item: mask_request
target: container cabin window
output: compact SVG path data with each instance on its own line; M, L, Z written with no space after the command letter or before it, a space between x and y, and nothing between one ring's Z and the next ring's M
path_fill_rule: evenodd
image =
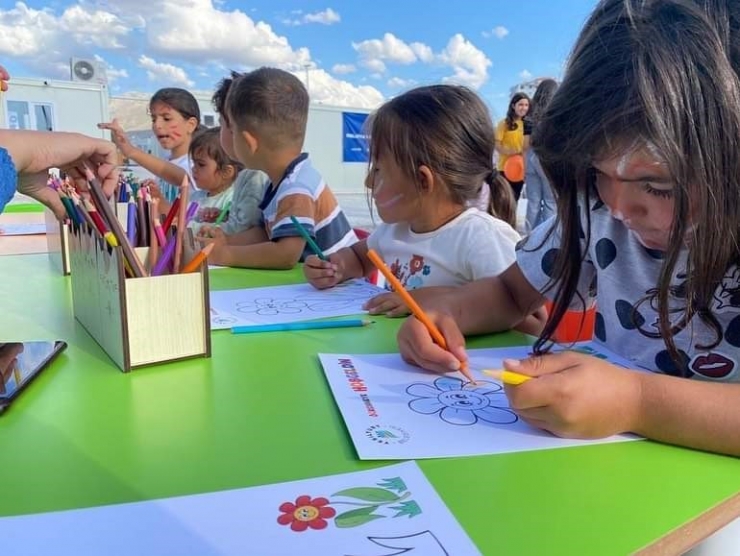
M48 103L39 103L33 102L8 100L6 106L7 121L6 126L10 129L20 129L46 131L54 131L54 121L53 106Z

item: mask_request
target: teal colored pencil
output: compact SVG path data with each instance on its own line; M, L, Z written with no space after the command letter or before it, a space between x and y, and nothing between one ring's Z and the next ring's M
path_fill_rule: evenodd
M305 240L311 249L320 259L324 261L328 261L328 259L319 247L305 229L302 225L294 216L290 216L291 220L300 234Z
M221 224L225 218L229 211L231 206L231 201L229 201L219 214L215 222L216 225Z
M354 327L365 327L373 322L361 319L350 319L348 320L322 321L311 321L273 324L236 326L231 328L232 334L243 334L265 332L286 331L319 329L343 328Z

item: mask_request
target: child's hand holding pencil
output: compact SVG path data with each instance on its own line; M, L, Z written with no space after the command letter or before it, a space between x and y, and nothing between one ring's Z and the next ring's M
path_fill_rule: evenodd
M303 268L305 277L310 284L318 289L327 289L335 286L345 280L345 271L343 258L337 254L333 254L326 260L322 260L316 255L310 255L305 259Z
M439 373L446 373L460 370L463 364L467 364L468 358L465 348L465 340L453 318L449 315L428 310L426 314L430 322L434 324L446 341L446 349L436 343L427 327L418 318L407 318L399 330L397 337L400 353L403 359L408 363Z

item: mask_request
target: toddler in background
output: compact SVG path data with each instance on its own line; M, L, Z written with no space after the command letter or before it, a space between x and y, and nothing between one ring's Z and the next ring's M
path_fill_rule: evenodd
M222 147L220 141L220 128L216 127L197 133L190 144L190 156L193 161L193 178L199 190L191 200L197 202L199 207L197 212L188 225L197 234L202 225L218 226L228 221L234 190L232 186L238 173L242 168L241 164L231 159Z
M261 211L259 207L269 180L268 176L261 171L248 168L244 168L238 174L233 185L233 199L228 220L219 226L226 236L235 236L261 224ZM239 78L242 74L232 71L229 77L223 78L218 84L212 98L213 105L219 116L221 146L229 157L233 160L237 159L234 149L231 126L226 109L226 99L231 86L235 79ZM208 225L202 225L199 232L204 237L210 237L212 228ZM239 237L232 237L233 241L239 242Z

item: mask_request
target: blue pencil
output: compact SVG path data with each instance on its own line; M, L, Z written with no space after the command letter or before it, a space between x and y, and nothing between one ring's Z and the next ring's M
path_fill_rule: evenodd
M369 325L372 321L360 319L350 319L348 320L322 321L312 321L272 324L236 326L231 328L232 334L243 334L265 332L322 329L357 327L361 327Z
M305 240L311 249L320 259L324 261L329 261L322 251L295 216L290 216L291 220L300 234Z

